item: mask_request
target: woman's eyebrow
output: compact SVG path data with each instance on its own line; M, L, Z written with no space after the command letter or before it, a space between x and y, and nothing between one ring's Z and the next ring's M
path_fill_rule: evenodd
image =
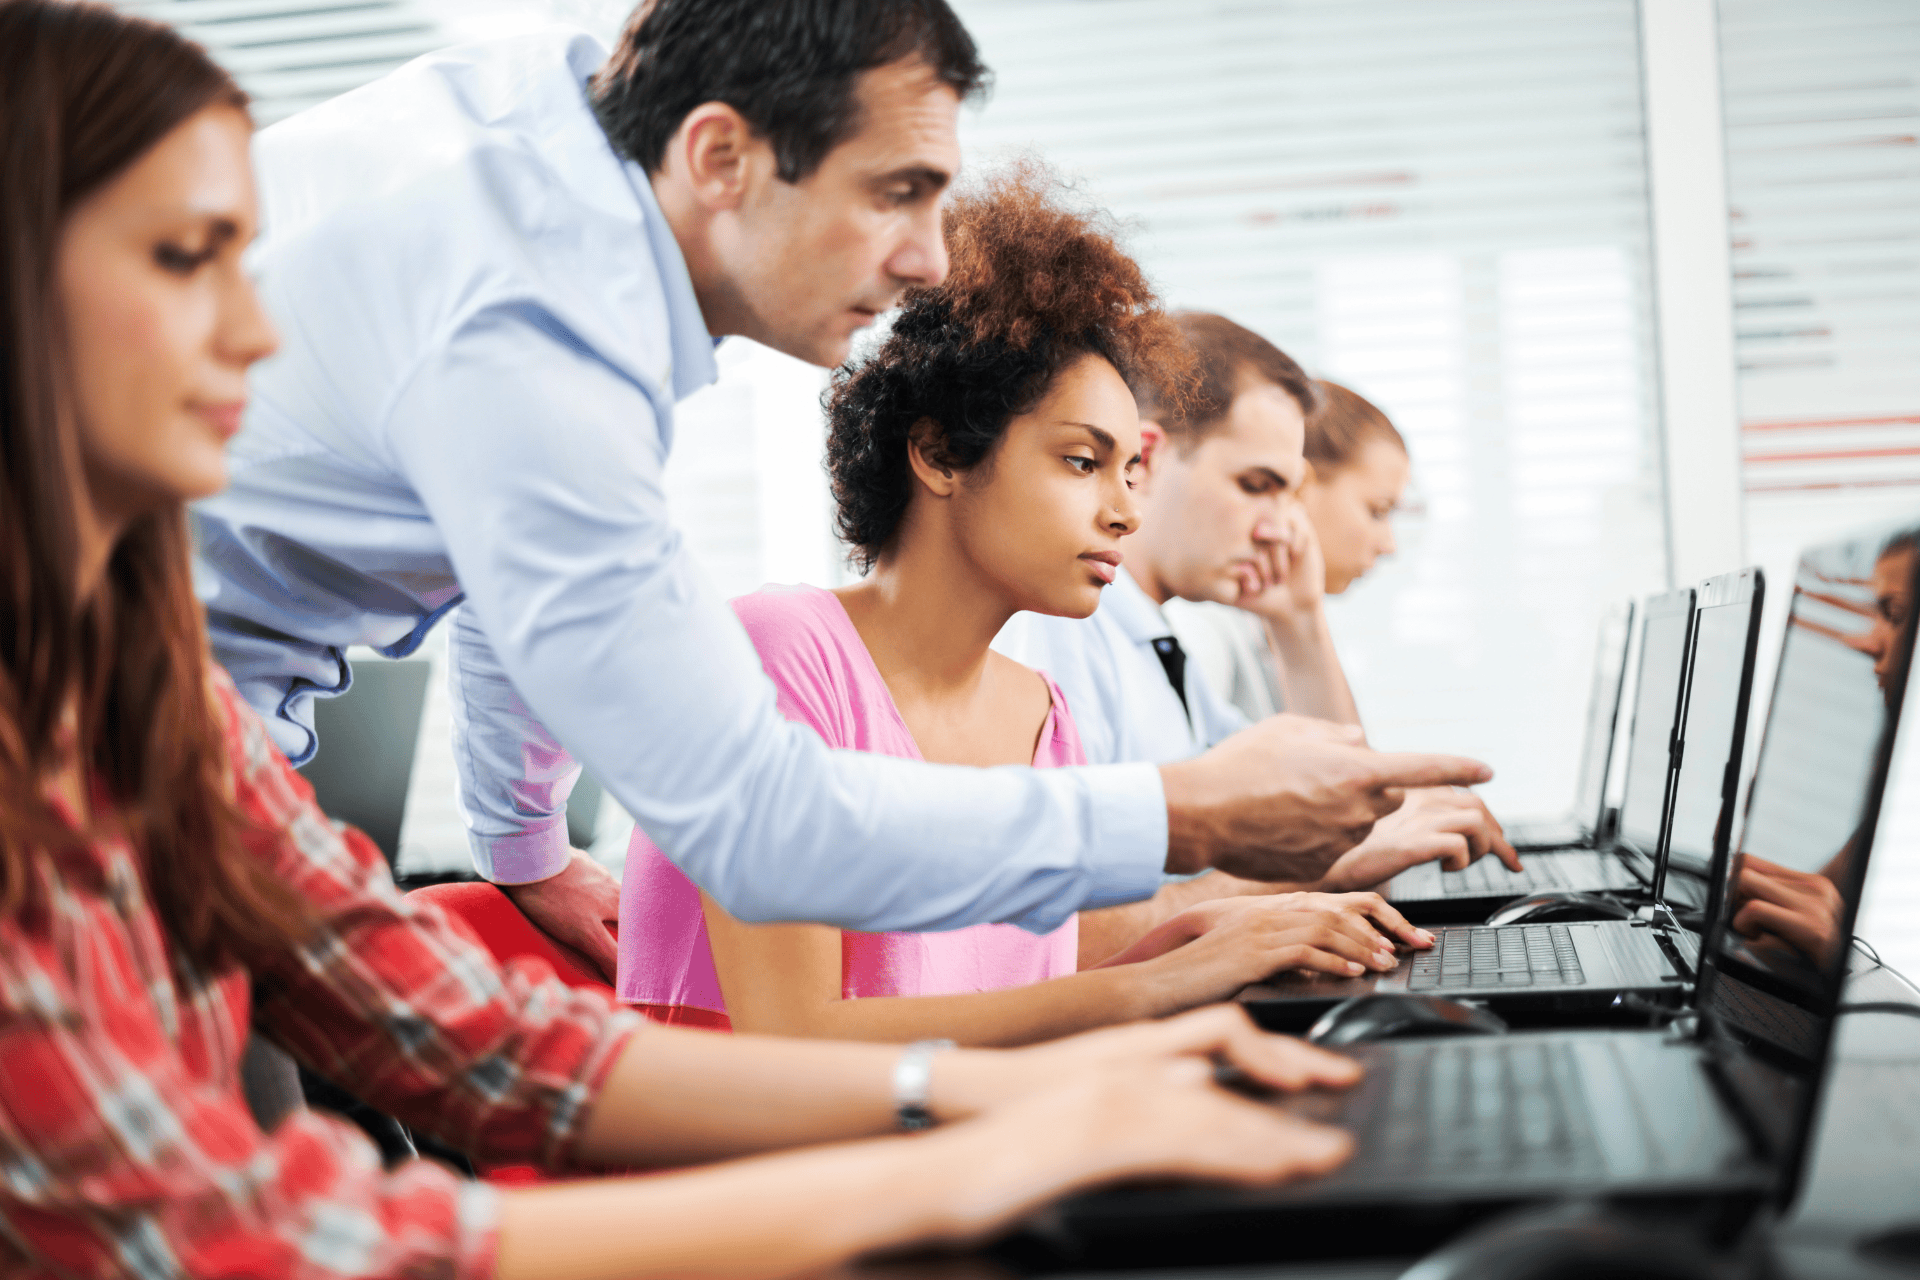
M1060 420L1058 424L1083 429L1092 436L1099 447L1111 451L1116 447L1116 441L1113 435L1107 431L1093 424L1071 420Z

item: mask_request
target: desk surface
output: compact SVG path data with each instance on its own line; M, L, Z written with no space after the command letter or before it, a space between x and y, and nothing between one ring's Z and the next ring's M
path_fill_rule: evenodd
M1920 1274L1920 1266L1898 1270L1857 1257L1852 1244L1896 1227L1920 1225L1920 1018L1864 1013L1842 1017L1808 1179L1800 1197L1778 1232L1782 1267L1790 1277L1877 1280L1886 1276ZM1915 1001L1914 992L1884 970L1872 970L1857 976L1849 983L1848 1002Z

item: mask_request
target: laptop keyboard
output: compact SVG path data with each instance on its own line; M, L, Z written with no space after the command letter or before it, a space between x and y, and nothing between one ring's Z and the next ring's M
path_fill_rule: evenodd
M1603 1158L1582 1109L1569 1106L1568 1099L1583 1096L1570 1046L1517 1036L1503 1039L1446 1039L1408 1045L1396 1055L1383 1104L1368 1108L1359 1137L1360 1163L1384 1173L1446 1175L1553 1173L1559 1175L1599 1169Z
M1566 889L1572 887L1559 859L1549 855L1528 860L1520 873L1512 872L1495 858L1482 858L1461 871L1441 873L1443 892L1449 896L1487 897L1505 895L1517 895L1545 890Z
M1566 925L1541 924L1492 927L1456 927L1435 929L1436 943L1432 949L1412 953L1404 962L1410 965L1408 989L1415 992L1488 987L1560 987L1585 982L1570 931Z
M1577 859L1548 855L1527 858L1520 873L1511 872L1495 857L1483 857L1460 871L1441 872L1440 879L1442 891L1447 897L1501 897L1556 890L1593 890L1597 888L1636 887L1637 883L1623 869L1618 875L1602 872L1607 884L1595 886L1589 876L1570 876L1568 864ZM1586 858L1576 860L1590 870L1592 865Z

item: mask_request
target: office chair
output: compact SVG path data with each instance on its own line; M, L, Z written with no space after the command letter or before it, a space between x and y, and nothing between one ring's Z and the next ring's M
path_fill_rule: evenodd
M391 869L397 859L402 824L426 697L430 663L422 658L395 660L363 660L354 665L352 687L340 697L314 699L314 722L319 741L318 752L300 771L314 789L319 806L329 817L362 829L384 853Z

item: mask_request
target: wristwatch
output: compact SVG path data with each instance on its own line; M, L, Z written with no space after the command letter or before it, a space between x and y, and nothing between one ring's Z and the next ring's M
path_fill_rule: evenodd
M892 1082L897 1127L902 1131L913 1132L933 1127L936 1121L929 1107L932 1058L939 1053L956 1048L955 1042L949 1039L916 1041L904 1049L894 1068Z

